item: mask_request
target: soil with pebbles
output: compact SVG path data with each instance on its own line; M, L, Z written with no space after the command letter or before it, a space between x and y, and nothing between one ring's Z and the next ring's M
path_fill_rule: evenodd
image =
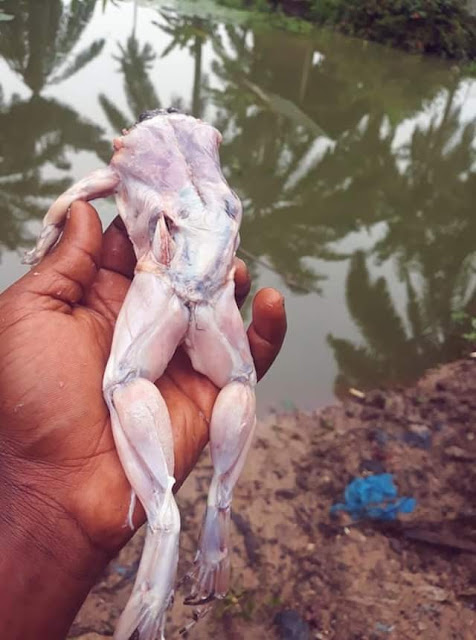
M273 414L260 424L257 437L235 495L232 534L233 560L232 588L227 599L220 601L185 636L192 639L253 639L414 640L468 640L476 637L476 360L467 359L432 370L413 387L367 392L364 398L350 396L339 404L311 413ZM128 599L144 538L141 530L113 562L80 611L68 637L89 640L111 637L118 615ZM346 514L330 517L330 505L342 501L344 488L354 477L383 472L392 472L400 494L418 500L414 513L391 523L371 521L352 522ZM183 524L179 577L191 566L212 466L206 453L178 495ZM191 621L193 610L182 603L185 590L179 587L168 624L168 639L183 637L179 631Z

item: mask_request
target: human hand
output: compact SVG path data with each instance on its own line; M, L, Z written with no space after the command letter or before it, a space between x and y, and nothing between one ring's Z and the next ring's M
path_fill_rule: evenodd
M6 485L12 503L22 510L34 511L42 521L41 527L52 531L61 523L80 530L90 544L110 555L115 553L132 534L125 525L130 498L130 487L122 469L113 441L108 411L102 396L102 379L110 348L115 321L133 275L135 260L130 243L121 224L113 223L103 236L98 215L90 205L78 201L72 207L62 240L52 253L0 296L0 489ZM193 370L185 353L180 348L157 384L169 408L174 432L176 475L179 485L191 470L208 439L208 423L218 390L208 379ZM253 304L253 319L248 335L258 375L263 376L279 352L285 334L286 322L282 296L273 289L258 292ZM235 278L237 300L242 302L251 288L246 268L239 260ZM143 509L138 504L134 517L136 527L144 521Z

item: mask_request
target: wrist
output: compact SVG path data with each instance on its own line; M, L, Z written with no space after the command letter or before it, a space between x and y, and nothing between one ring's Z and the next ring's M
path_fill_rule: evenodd
M0 472L0 580L7 588L2 590L0 602L0 637L5 640L15 639L28 640L43 638L58 640L65 638L68 630L80 606L110 559L110 555L105 551L94 546L79 525L57 501L37 489L36 482L29 482L28 463L22 464L22 474L20 479L13 478L11 470L2 459Z

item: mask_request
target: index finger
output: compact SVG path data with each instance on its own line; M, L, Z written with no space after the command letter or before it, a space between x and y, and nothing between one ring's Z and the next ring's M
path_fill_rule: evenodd
M103 268L125 276L131 280L134 275L134 271L136 264L136 259L132 244L128 236L123 221L118 215L109 226L103 236L103 241L101 261L101 268Z
M249 293L251 288L251 279L245 262L239 258L235 258L234 264L235 268L234 278L235 284L235 297L238 307L241 308Z

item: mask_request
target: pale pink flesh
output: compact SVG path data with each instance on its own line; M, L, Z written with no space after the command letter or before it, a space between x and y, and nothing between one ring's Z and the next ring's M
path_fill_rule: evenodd
M185 115L159 116L140 124L115 143L116 152L109 168L95 172L69 189L54 204L46 216L44 237L27 259L31 263L38 260L55 244L70 205L76 199L88 200L113 193L138 257L137 271L118 318L103 384L105 398L109 407L117 450L130 484L146 511L148 522L147 537L133 592L117 626L116 640L128 640L137 630L140 640L155 640L158 633L163 637L166 610L172 600L178 556L180 517L172 492L174 481L173 436L168 410L154 382L162 375L178 345L183 343L194 368L207 376L221 389L212 413L210 435L214 472L208 499L208 504L192 577L194 581L190 600L201 602L225 595L229 584L229 536L231 495L245 461L255 427L255 371L243 323L234 299L233 258L238 240L241 206L221 175L217 149L220 135L213 128Z
M72 203L79 200L88 201L96 198L105 197L113 194L120 181L119 175L110 167L106 167L93 172L75 184L58 198L49 209L43 220L43 227L35 247L23 256L23 263L33 265L38 263L50 250L55 244L62 232L68 211Z
M245 461L255 428L255 400L254 389L256 377L247 339L242 320L234 299L234 286L231 280L221 293L209 304L201 305L197 307L185 341L185 346L194 368L208 377L221 389L213 409L210 427L210 443L214 472L208 496L207 509L192 577L194 584L188 601L200 603L214 597L223 598L229 589L229 544L230 510L233 490Z

